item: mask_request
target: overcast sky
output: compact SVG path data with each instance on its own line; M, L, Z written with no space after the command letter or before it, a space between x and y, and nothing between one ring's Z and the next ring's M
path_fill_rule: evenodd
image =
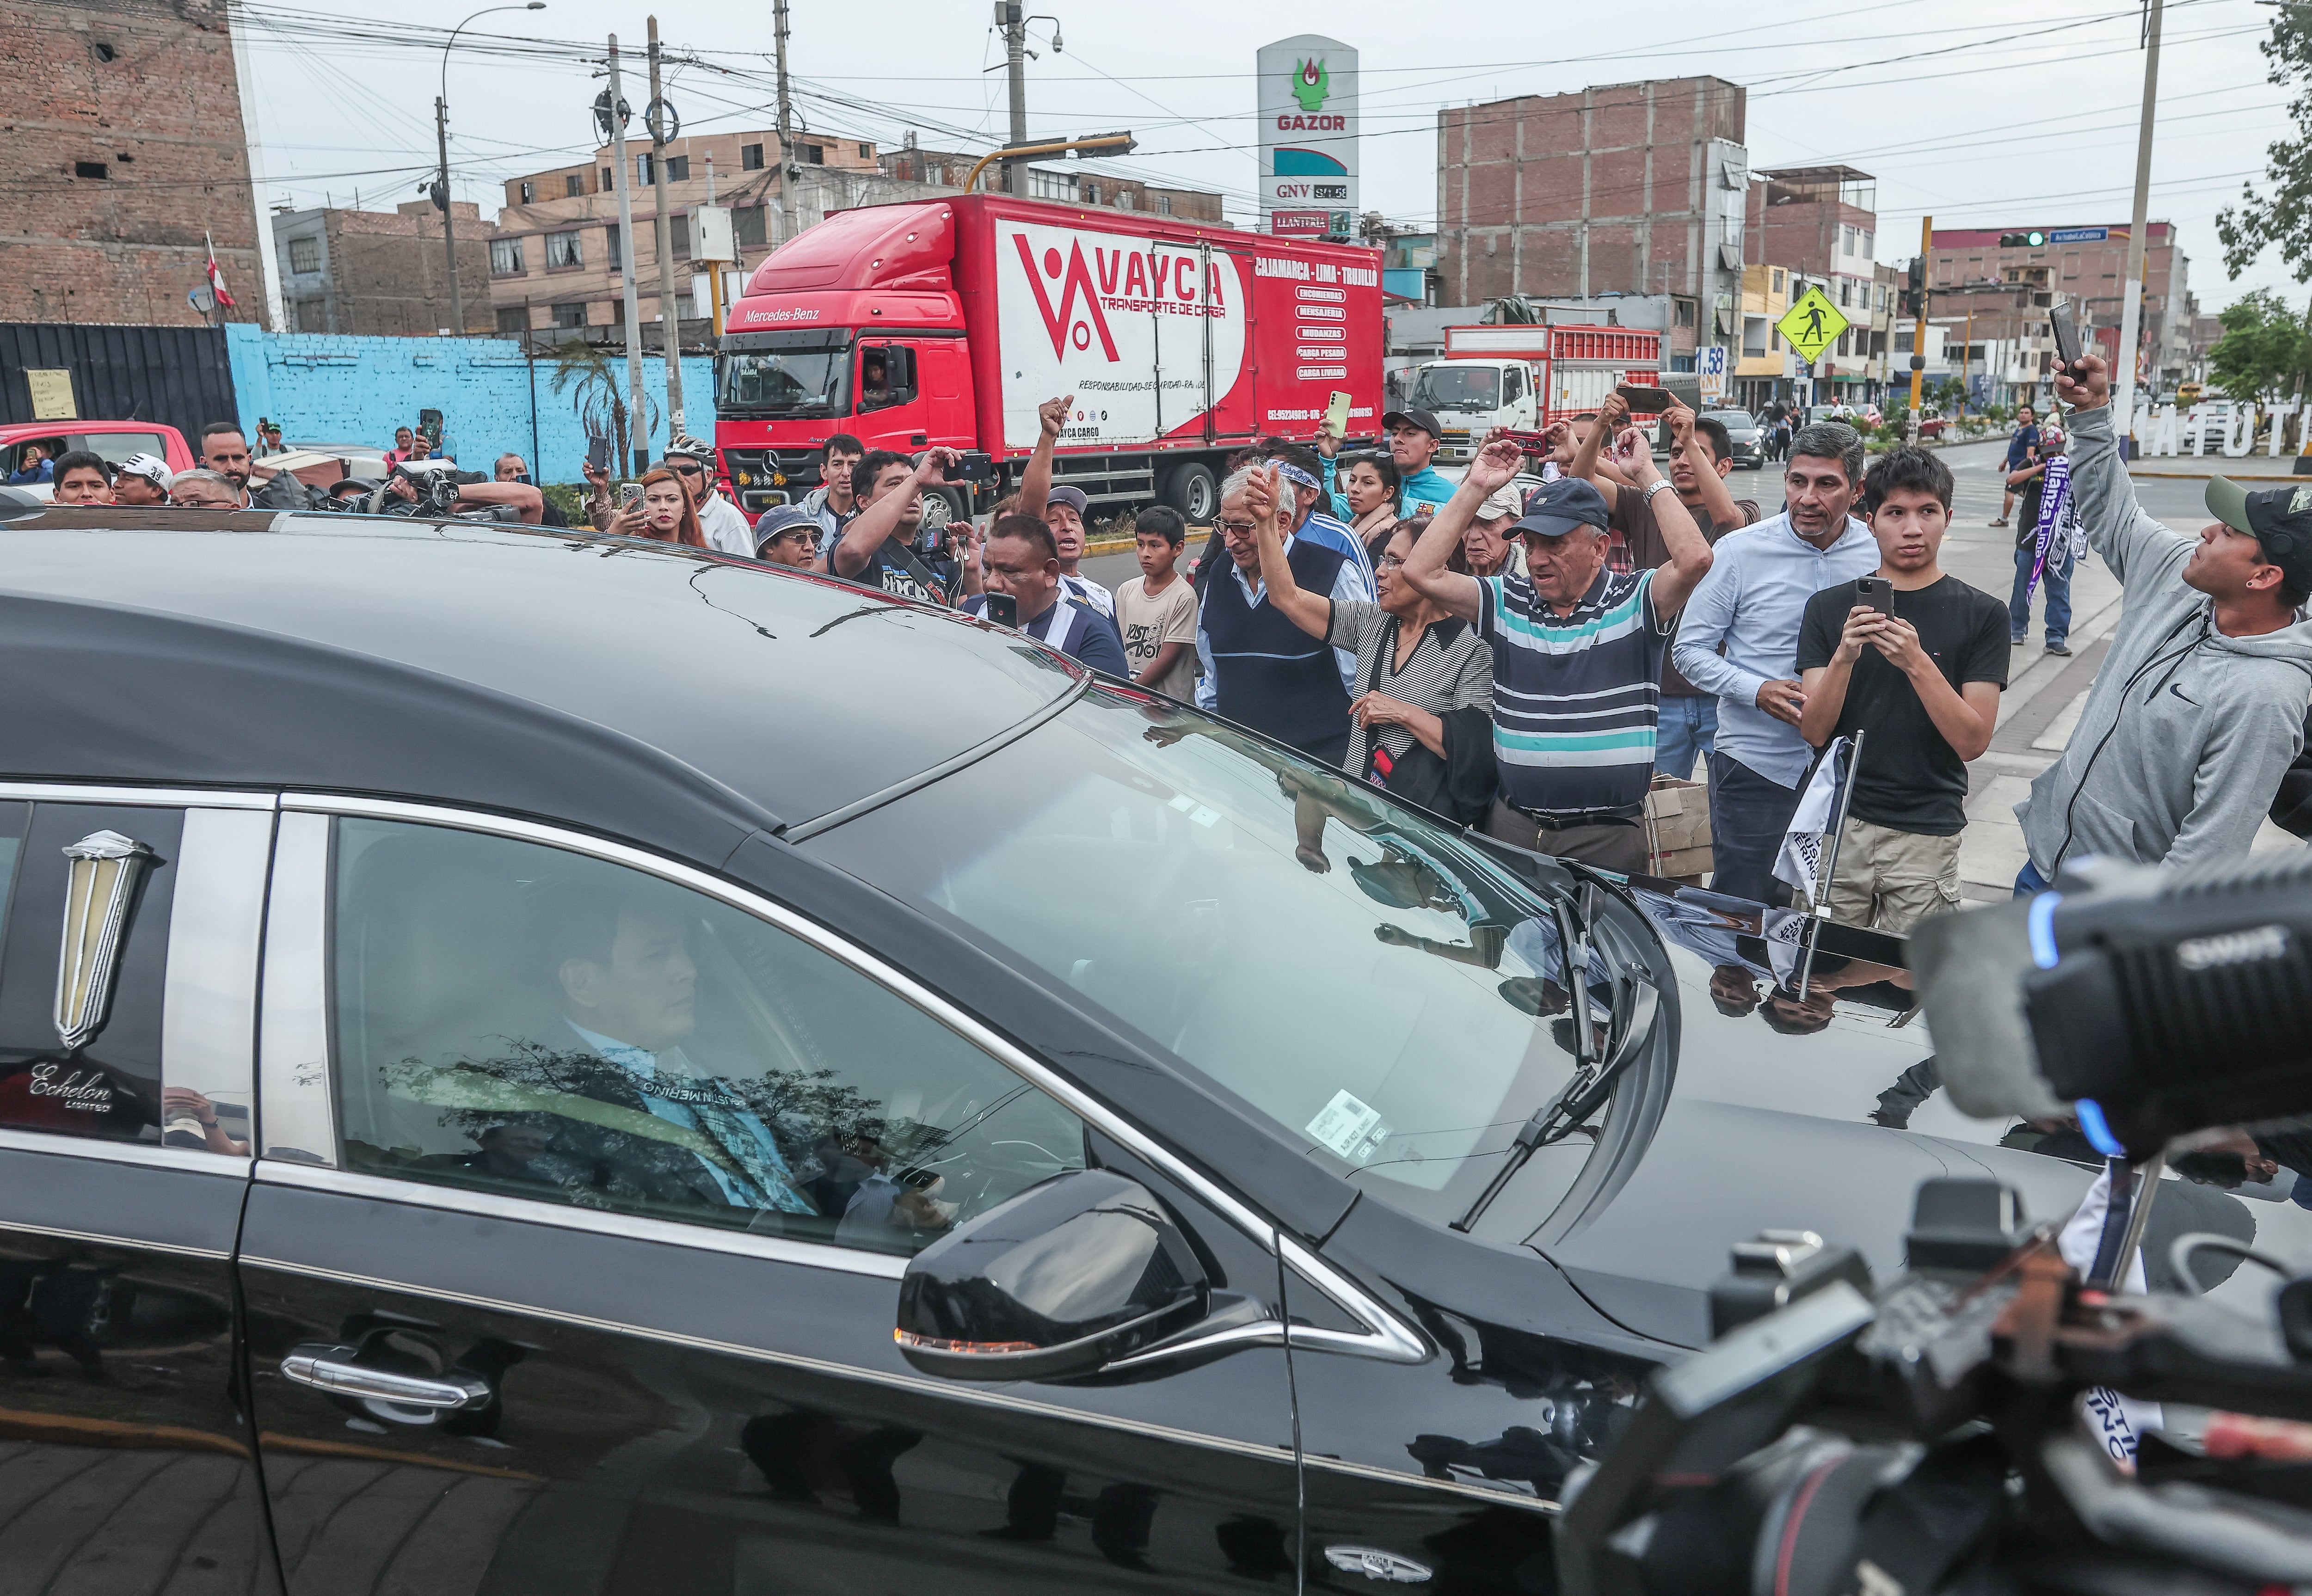
M1500 22L1413 26L1407 6L1347 0L1309 8L1170 0L1160 5L1035 0L1059 18L1064 49L1051 50L1052 22L1031 24L1029 134L1043 136L1132 129L1141 150L1109 170L1223 191L1239 224L1254 216L1254 51L1270 39L1314 31L1358 48L1363 74L1361 207L1424 226L1436 208L1434 118L1439 106L1711 72L1748 87L1747 141L1754 168L1845 162L1878 177L1878 257L1898 264L1915 251L1922 211L1942 226L2051 227L2127 222L2142 71L2138 10L2085 0L1887 0L1747 8L1675 0L1643 7L1461 8ZM250 31L269 199L386 207L414 196L434 150L431 110L443 63L438 38L403 44L343 37L341 22L255 1L270 23ZM907 127L933 147L983 148L1006 129L1002 43L978 0L794 1L791 57L801 118L810 129L896 145ZM2271 252L2235 283L2225 280L2214 219L2290 127L2257 47L2273 11L2251 0L2168 0L2150 215L2179 226L2202 307L2214 310L2253 285L2305 294ZM647 13L593 0L554 0L543 12L505 11L479 20L465 39L502 33L581 47L512 57L458 48L448 61L455 193L495 213L503 179L567 162L592 146L585 109L600 86L584 58L614 29L638 66ZM665 44L705 63L676 68L668 92L692 130L772 125L772 9L674 0L658 13ZM407 0L390 13L401 22L453 28L472 6ZM1581 18L1583 25L1510 25L1515 14Z

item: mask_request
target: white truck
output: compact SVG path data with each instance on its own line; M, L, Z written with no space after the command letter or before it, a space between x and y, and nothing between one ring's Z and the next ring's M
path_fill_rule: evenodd
M1486 433L1496 427L1531 429L1595 408L1619 383L1661 384L1660 333L1657 330L1590 325L1484 324L1446 328L1444 357L1413 368L1406 388L1408 408L1434 411L1443 430L1439 463L1467 463Z

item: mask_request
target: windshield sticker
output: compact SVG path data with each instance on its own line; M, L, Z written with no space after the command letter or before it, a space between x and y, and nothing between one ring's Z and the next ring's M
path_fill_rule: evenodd
M1369 1162L1388 1135L1379 1112L1344 1090L1336 1092L1325 1109L1308 1125L1305 1134L1342 1158L1356 1163Z

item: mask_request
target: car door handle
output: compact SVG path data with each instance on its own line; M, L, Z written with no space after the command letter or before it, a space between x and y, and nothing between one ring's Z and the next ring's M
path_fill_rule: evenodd
M335 1394L374 1399L407 1406L446 1410L486 1404L492 1395L488 1383L478 1376L455 1372L442 1377L422 1377L376 1370L355 1363L360 1349L344 1345L306 1344L293 1347L279 1364L282 1374L293 1381Z

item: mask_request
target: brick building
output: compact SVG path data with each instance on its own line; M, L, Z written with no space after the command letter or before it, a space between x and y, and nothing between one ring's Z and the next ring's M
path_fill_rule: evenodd
M393 214L330 207L277 213L271 219L290 331L369 336L434 336L453 325L441 215L427 199L403 203ZM467 332L486 332L493 328L487 230L474 202L453 202L460 294Z
M1222 197L1218 193L1156 185L1108 172L1080 170L1065 163L1029 164L1027 197L1058 203L1100 206L1195 220L1208 225L1229 226L1222 215ZM930 150L910 145L880 155L882 172L894 179L959 190L980 157L973 154ZM1001 186L1001 168L992 162L981 173L979 189L986 192Z
M219 265L236 303L224 319L261 321L267 296L234 53L223 0L127 0L112 4L0 0L0 80L8 83L0 124L10 147L14 202L0 230L0 321L199 325L205 319L187 300L188 291L205 286L205 232L214 239Z
M2116 329L2122 324L2129 224L2033 226L1934 230L1928 276L1939 320L1974 311L1974 339L2019 340L2041 369L2030 373L2019 370L2007 380L2021 384L2035 381L2053 363L2052 342L2046 332L2046 310L2054 293L2064 293L2080 302L2084 323L2090 329ZM2186 375L2192 358L2192 323L2197 306L2188 286L2188 259L2177 246L2170 223L2149 223L2141 332L2151 384L2170 389ZM2001 238L2040 238L2041 243L2003 246Z
M1609 293L1679 295L1694 302L1703 342L1730 343L1737 333L1747 192L1746 90L1713 76L1607 85L1553 96L1528 96L1439 112L1438 294L1447 303L1473 304L1508 295L1588 298Z

